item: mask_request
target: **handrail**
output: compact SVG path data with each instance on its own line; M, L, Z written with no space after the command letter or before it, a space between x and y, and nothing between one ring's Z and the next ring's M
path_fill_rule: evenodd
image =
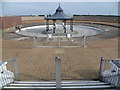
M113 60L105 60L102 56L100 66L100 71L99 76L100 74L100 80L111 84L112 85L113 85L118 88L120 88L120 67L118 67L114 62L113 64ZM107 61L107 66L109 63L110 66L106 68L105 67ZM118 60L119 60L119 59L118 58ZM117 61L117 60L116 59L116 61Z
M1 67L4 63L8 63L4 61L0 61L0 65Z
M1 65L0 66L0 88L2 88L4 86L9 84L14 81L14 75L11 71L7 70L7 66L6 68L7 62L3 61Z

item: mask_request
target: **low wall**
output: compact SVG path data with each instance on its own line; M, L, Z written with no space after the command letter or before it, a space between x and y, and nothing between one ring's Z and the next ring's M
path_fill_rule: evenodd
M45 23L45 21L44 16L23 16L25 17L21 17L22 22L23 24L28 23Z
M0 22L1 20L0 25L0 29L5 29L10 30L17 26L19 26L23 24L34 23L40 23L45 24L45 21L44 16L23 16L25 17L17 16L7 16L5 17L0 17ZM103 24L115 26L118 26L118 17L116 16L74 16L74 22L79 22L92 23ZM52 23L51 20L50 22Z
M7 16L3 17L0 17L1 22L0 23L0 29L5 29L14 27L22 24L22 21L20 16Z
M91 23L102 24L114 26L118 26L118 17L116 16L94 16L90 15L92 16L74 16L74 22L78 22ZM25 16L27 17L22 17L22 22L23 24L34 23L44 23L45 25L45 21L44 16ZM52 23L51 20L50 23Z
M95 21L100 22L113 22L111 23L115 22L114 23L118 22L118 16L96 16L92 15L90 16L74 16L74 20L88 21L93 21L97 22Z

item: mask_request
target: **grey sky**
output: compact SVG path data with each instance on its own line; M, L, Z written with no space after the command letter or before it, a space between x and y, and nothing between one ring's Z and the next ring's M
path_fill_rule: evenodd
M44 2L118 2L120 0L44 0ZM43 2L43 0L3 0L1 1L8 2Z
M62 1L61 6L68 15L73 14L90 15L111 15L109 14L113 15L117 15L118 13L118 2L63 2ZM58 6L58 3L60 2L3 2L2 5L2 9L3 15L7 16L10 15L31 15L29 14L35 15L46 14L44 15L49 14L53 14Z

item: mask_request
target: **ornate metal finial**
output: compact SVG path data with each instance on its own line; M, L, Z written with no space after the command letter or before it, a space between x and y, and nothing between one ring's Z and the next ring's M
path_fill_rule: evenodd
M59 2L59 8L61 4Z

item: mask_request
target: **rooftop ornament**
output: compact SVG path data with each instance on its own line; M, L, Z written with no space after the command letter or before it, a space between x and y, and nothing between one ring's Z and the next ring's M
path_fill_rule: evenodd
M63 25L64 33L68 33L66 31L66 21L68 20L72 21L70 23L70 29L73 33L73 15L72 17L65 14L63 10L60 5L60 3L58 7L59 8L57 8L55 13L53 15L45 17L46 21L46 30L48 33L49 29L49 20L52 20L53 22L53 33L55 33L56 28L56 24L55 24L58 20L63 22Z

